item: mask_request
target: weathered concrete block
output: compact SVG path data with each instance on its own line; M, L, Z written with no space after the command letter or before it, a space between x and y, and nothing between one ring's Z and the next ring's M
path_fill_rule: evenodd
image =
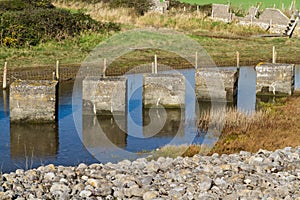
M151 10L157 12L161 13L162 14L166 13L168 9L169 5L169 1L161 0L163 1L159 0L152 0L153 6L152 4Z
M83 113L86 114L111 113L125 113L126 111L127 78L125 77L88 77L83 80L83 89L82 93L83 105Z
M157 105L159 104L167 108L179 108L185 105L185 77L180 74L145 74L144 76L143 97L143 101L144 107L149 107L153 105Z
M57 81L30 81L32 80L22 81L14 81L10 86L10 118L11 122L30 122L39 123L55 121L57 117L56 113L57 109L56 92L57 94Z
M258 94L269 93L275 95L286 94L290 95L293 93L294 87L294 64L280 64L264 63L262 64L258 64L255 68L257 77L256 84L256 91Z
M212 99L220 101L227 101L231 102L234 101L237 94L238 72L237 68L219 68L215 69L209 68L200 68L196 70L195 85L195 92L197 99L205 101L209 101Z

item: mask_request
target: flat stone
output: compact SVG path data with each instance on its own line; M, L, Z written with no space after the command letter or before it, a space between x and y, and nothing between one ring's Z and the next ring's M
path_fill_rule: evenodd
M159 193L156 191L149 191L145 193L144 192L143 199L146 200L151 200L157 197L158 197Z
M79 196L83 198L87 198L91 196L92 194L92 192L88 190L84 190L80 192Z

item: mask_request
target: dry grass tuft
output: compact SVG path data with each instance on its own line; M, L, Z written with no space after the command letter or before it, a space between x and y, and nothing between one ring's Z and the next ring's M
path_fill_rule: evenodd
M232 131L237 132L245 133L246 132L255 126L259 125L261 127L270 126L271 122L270 110L261 110L254 113L250 115L244 113L237 110L237 108L226 108L226 114L225 112L223 117L220 113L225 111L221 110L211 113L209 110L202 113L201 114L199 124L200 131L201 130L205 132L208 131L209 127L214 127L218 130L224 132ZM264 119L269 119L267 120L262 120Z
M136 15L134 10L130 8L113 8L115 9L110 8L107 4L101 2L99 3L91 4L83 2L70 2L66 3L58 1L53 3L54 6L70 10L74 10L75 11L77 10L85 12L85 13L90 15L93 19L104 22L111 22L127 24L134 24L136 21L137 15Z

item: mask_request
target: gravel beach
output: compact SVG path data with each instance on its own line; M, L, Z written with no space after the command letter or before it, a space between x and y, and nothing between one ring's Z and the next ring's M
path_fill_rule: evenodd
M300 200L300 147L294 148L287 147L273 152L264 150L260 150L256 153L251 153L242 151L238 154L204 156L198 155L188 158L179 157L175 159L161 157L156 161L148 161L144 158L133 161L125 160L116 164L109 163L105 164L95 164L89 165L81 164L75 167L70 167L49 165L25 171L20 169L15 172L0 175L0 199L114 199L217 199L226 199L230 200L237 199L262 199L266 200L277 199L296 199Z

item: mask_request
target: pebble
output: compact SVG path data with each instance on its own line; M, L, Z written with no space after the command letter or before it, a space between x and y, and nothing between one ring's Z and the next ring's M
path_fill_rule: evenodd
M8 174L0 174L0 199L94 199L156 199L261 199L283 199L288 200L293 199L300 200L300 147L293 148L288 147L271 152L261 149L256 153L251 153L243 151L237 154L225 155L214 154L211 157L207 156L196 155L190 158L185 158L179 157L175 159L161 157L156 161L147 161L144 157L133 161L125 160L116 164L109 163L105 164L97 164L87 165L82 163L75 167L54 166L52 164L25 171L26 170L19 169Z

